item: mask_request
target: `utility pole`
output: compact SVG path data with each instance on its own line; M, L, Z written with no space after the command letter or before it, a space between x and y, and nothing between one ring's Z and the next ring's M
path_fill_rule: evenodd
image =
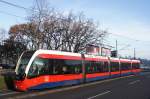
M135 49L134 47L134 60L136 58L136 54Z
M102 51L104 46L103 41L103 36L101 39L101 45L100 49L101 53L100 51L101 56L103 56L103 51Z
M118 43L116 39L116 57L118 57Z

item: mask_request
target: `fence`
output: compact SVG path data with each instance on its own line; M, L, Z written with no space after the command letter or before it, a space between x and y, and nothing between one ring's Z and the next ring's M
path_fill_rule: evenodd
M10 74L11 73L15 73L14 69L0 69L0 75Z

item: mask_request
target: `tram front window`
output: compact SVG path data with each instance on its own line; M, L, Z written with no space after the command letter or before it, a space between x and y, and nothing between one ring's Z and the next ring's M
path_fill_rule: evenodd
M20 63L19 61L19 66L17 70L17 75L23 75L25 72L26 67L28 64L34 52L35 51L27 51L29 52L25 52L21 58Z

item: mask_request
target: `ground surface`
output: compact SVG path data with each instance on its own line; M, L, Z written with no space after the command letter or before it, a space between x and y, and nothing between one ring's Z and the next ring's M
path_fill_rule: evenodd
M150 99L150 72L145 72L140 75L134 76L126 77L111 79L103 81L94 82L82 85L73 86L69 87L58 88L41 91L33 92L22 92L8 91L8 90L0 92L0 99Z

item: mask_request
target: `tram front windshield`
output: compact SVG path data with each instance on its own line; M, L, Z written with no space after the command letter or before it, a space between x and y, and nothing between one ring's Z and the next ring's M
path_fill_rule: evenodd
M23 54L19 63L19 66L17 70L17 74L20 75L25 73L26 66L27 66L34 52L35 51L28 51Z

